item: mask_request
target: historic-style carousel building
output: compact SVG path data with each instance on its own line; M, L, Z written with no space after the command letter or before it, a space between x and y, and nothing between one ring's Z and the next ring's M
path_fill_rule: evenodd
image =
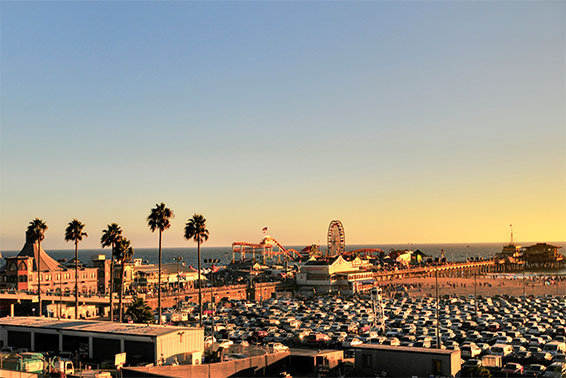
M65 266L59 263L46 253L44 249L39 247L38 243L32 242L26 238L26 242L24 246L17 256L4 258L6 263L0 272L0 287L4 289L19 290L37 292L39 276L41 273L41 291L47 293L74 292L75 282L75 271L74 267ZM78 276L79 274L79 292L86 293L96 293L98 290L98 274L99 270L95 267L86 267L79 265ZM42 269L38 273L38 265Z

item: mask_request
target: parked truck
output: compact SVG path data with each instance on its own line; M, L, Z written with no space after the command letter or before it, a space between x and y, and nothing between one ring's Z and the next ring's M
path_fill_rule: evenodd
M45 364L45 360L44 356L40 353L13 353L6 356L2 356L2 361L1 365L2 369L11 370L30 373L41 374L44 372Z

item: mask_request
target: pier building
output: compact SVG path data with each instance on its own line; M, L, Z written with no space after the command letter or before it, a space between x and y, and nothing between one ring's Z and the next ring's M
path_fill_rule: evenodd
M357 257L353 260L349 261L338 255L339 256L322 259L312 259L303 264L296 276L296 281L300 291L305 294L336 292L342 293L346 295L350 295L362 290L364 286L370 289L373 285L374 273L368 268L372 265L367 261Z

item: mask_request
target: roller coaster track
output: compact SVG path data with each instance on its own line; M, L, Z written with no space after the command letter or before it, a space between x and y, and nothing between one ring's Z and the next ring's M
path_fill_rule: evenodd
M304 257L301 253L294 249L287 249L282 245L275 239L271 237L267 237L259 243L254 243L241 241L232 243L232 247L233 257L235 253L240 253L240 257L243 259L246 253L249 253L263 255L264 253L269 256L281 255L285 255L289 260L293 260L297 257ZM276 246L280 251L273 251L273 246Z

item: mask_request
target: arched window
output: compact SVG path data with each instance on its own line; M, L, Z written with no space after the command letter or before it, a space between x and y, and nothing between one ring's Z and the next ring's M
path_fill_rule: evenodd
M27 264L23 261L19 263L19 270L27 270Z

